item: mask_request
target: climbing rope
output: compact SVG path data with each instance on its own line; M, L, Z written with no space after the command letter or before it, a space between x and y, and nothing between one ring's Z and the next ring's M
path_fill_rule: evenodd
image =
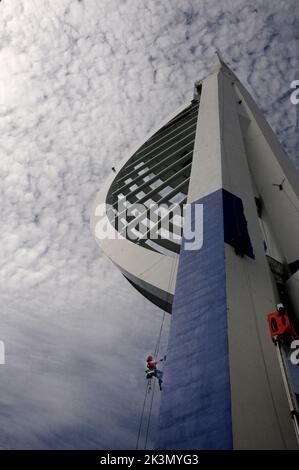
M145 409L146 401L149 390L150 385L150 381L148 381L146 385L146 387L144 399L143 404L142 411L141 415L140 420L136 445L135 449L138 450L140 438L141 436L141 432L143 420L144 413Z
M140 442L141 436L142 426L143 424L146 407L147 398L151 391L151 378L147 383L145 391L144 399L140 419L136 444L136 450L138 450ZM150 427L152 412L153 405L155 393L155 389L156 381L154 380L153 384L148 416L146 427L145 442L145 450L147 447L147 445ZM159 353L160 345L166 314L166 310L164 310L163 313L161 324L156 343L154 353L154 357L157 357ZM170 275L169 279L168 290L167 302L169 302L170 294L170 288L173 280L175 269L175 265L176 257L173 257Z
M164 324L166 313L166 312L164 309L162 320L158 337L155 348L154 353L154 357L157 357L159 352L161 338Z
M148 421L146 430L145 443L145 449L147 449L147 445L149 433L151 417L152 413L152 409L153 405L155 391L156 381L154 381L153 388L153 392L151 398L149 413Z

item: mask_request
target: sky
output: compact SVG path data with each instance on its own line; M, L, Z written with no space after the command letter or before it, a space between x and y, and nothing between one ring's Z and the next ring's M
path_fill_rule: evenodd
M5 342L6 364L0 366L0 449L135 449L145 388L144 357L154 349L163 313L133 289L98 248L89 230L90 210L97 192L115 165L160 121L192 97L194 81L201 78L208 72L215 50L219 50L224 60L233 70L252 94L293 161L298 157L298 108L290 102L290 83L299 77L299 4L297 0L132 0L1 0L0 5L0 175L1 180L0 281L0 340ZM148 446L152 447L155 437L159 398L156 394ZM160 353L165 353L170 318L167 314Z

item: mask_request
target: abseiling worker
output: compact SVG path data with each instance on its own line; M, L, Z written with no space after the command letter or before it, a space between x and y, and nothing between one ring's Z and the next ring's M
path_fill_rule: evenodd
M157 368L157 364L160 362L164 362L162 361L166 358L156 361L153 355L148 355L146 360L147 364L147 369L146 371L147 375L147 379L149 379L155 376L158 380L160 390L162 390L162 386L163 380L162 381L163 376L163 372Z

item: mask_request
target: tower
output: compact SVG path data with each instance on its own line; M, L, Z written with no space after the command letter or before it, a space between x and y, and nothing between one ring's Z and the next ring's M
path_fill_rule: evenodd
M286 351L282 350L283 369L268 330L266 315L273 310L278 302L283 301L291 312L294 326L299 322L299 203L299 180L296 171L252 98L232 71L217 56L210 74L196 83L192 101L178 110L156 129L121 162L97 196L91 218L91 229L100 245L129 281L147 298L172 315L164 385L161 401L157 447L164 449L297 449L296 426L299 388L296 379L297 370L287 358Z

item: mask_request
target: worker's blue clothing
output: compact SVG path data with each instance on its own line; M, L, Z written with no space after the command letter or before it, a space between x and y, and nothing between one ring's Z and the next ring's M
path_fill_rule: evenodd
M157 369L156 368L155 375L158 379L158 380L162 380L163 376L163 372L161 370Z
M147 372L146 370L147 375L147 379L151 379L152 377L156 377L158 381L160 390L162 390L162 386L163 380L162 381L163 376L163 372L161 370L157 369L157 364L163 360L157 361L155 361L152 355L148 357L147 362Z
M151 376L155 377L160 381L162 381L163 376L163 372L160 370L156 368L156 366L152 367L148 367L147 371L145 371L151 375Z

